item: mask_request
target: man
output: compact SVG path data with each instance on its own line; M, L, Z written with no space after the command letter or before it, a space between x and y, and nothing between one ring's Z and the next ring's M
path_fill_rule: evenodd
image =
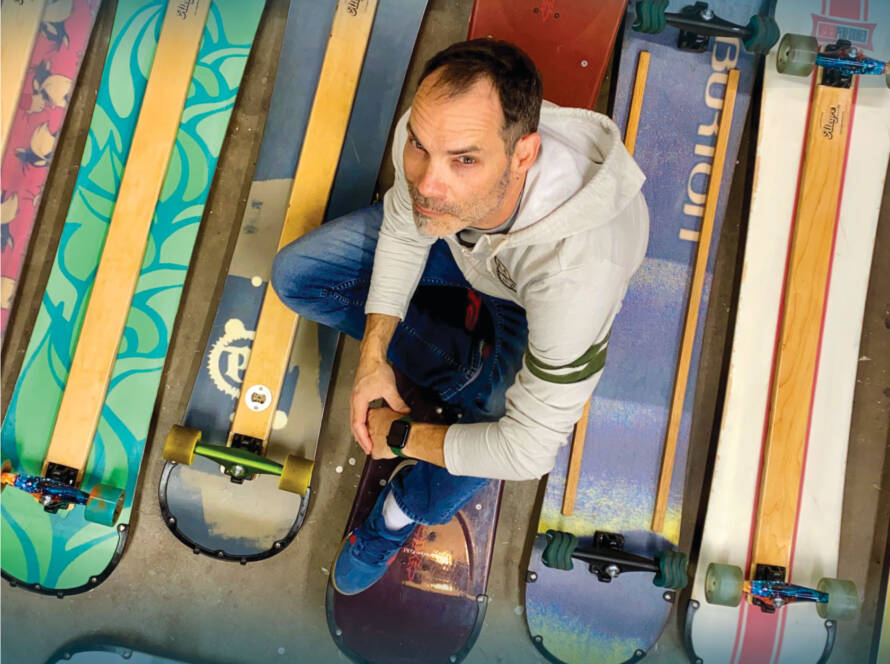
M332 570L333 586L344 595L361 592L381 577L417 524L446 523L488 479L534 479L548 473L597 383L604 362L609 331L631 277L644 258L649 216L640 190L644 177L621 143L618 129L607 117L585 110L543 106L541 78L529 57L508 43L485 39L456 44L435 55L426 65L411 109L397 124L393 147L395 182L382 203L332 221L280 251L271 280L282 301L301 314L363 340L351 401L352 430L362 449L376 459L403 456L418 460L415 466L400 465L366 521L343 540ZM409 422L388 359L414 383L429 388L462 414L461 422L450 426ZM465 321L448 315L446 302L469 291L471 304ZM382 397L389 406L369 409L369 403Z

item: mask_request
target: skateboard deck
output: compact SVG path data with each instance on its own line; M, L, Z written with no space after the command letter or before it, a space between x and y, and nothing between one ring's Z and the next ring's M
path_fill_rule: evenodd
M3 493L3 574L9 581L46 593L69 594L90 589L110 574L123 552L129 526L129 517L156 393L192 249L220 149L262 9L262 3L242 3L237 0L213 0L200 30L203 36L176 138L171 161L154 212L150 238L127 317L123 339L112 366L110 384L83 477L86 488L98 482L124 489L124 504L114 529L85 520L82 507L49 515L24 492L8 488ZM79 336L115 195L114 186L123 168L114 134L103 135L108 120L97 115L83 161L96 161L91 174L76 191L69 217L25 363L3 426L3 456L18 470L40 474L53 426L52 419L63 397L72 350ZM146 73L165 3L131 1L120 3L114 26L120 26L106 70L135 82L134 88L103 88L97 112L104 114L106 101L112 108L129 109L147 83L139 76L130 79L130 71ZM82 207L95 204L92 232L83 233L74 221ZM176 21L176 10L189 11L189 5L167 7ZM121 128L133 127L134 118Z
M138 650L119 643L118 639L97 637L77 641L67 644L51 655L45 664L195 664L199 663L177 659L154 653Z
M33 46L38 33L46 0L4 0L0 8L0 26L0 62L2 66L0 73L0 137L0 158L4 154L13 116L18 105L19 96L25 83L25 78Z
M386 574L371 589L351 597L334 592L329 582L326 599L329 628L338 647L355 661L393 662L404 661L461 661L472 648L481 629L488 600L486 592L502 488L501 482L491 481L447 525L434 528L419 527ZM515 43L531 55L541 54L540 68L546 92L549 80L570 75L567 87L580 94L579 100L595 99L600 80L589 76L585 67L574 68L567 74L558 55L562 40L572 38L574 49L582 49L590 61L608 61L625 2L608 2L603 9L576 2L544 3L545 14L535 13L533 3L506 4L476 0L470 24L469 39L491 35ZM367 460L345 532L357 526L367 515L394 465ZM593 26L582 35L574 34L564 26L581 23ZM610 39L596 41L594 34L606 34ZM441 563L446 559L458 562L450 566ZM448 617L430 621L430 615Z
M678 30L670 26L657 35L635 32L635 2L628 10L615 90L614 119L626 132L639 59L650 58L633 154L647 177L643 190L650 210L650 232L646 258L629 285L621 310L613 324L604 372L591 400L583 440L576 503L569 517L563 511L571 448L563 447L548 478L525 586L526 619L534 644L551 662L634 662L651 649L665 626L677 593L644 566L633 572L619 564L607 575L609 564L600 565L601 576L577 560L570 571L544 565L549 529L577 535L581 549L607 550L623 542L623 552L651 561L676 549L680 533L682 500L696 375L716 249L754 79L755 59L736 38L711 38L704 53L678 49ZM700 249L708 252L701 288L687 377L676 444L676 454L662 529L653 529L653 518L687 308L690 302L694 260ZM725 148L725 164L718 181L710 182L731 69L740 72ZM716 16L740 25L767 8L758 0L746 2L709 2ZM711 184L719 188L708 247L697 245ZM685 3L672 1L667 11L678 12ZM682 559L676 574L685 575Z
M587 0L513 0L509 3L498 0L475 0L469 31L470 38L487 37L506 40L518 45L532 58L542 75L544 98L561 106L593 108L610 61L619 27L624 16L627 0L609 0L594 2Z
M467 656L481 630L488 599L485 595L494 543L493 528L500 506L502 482L490 481L445 525L419 526L386 573L377 583L358 595L346 596L337 593L329 581L326 593L326 611L329 629L337 646L354 662L460 662ZM369 458L366 462L345 531L350 532L364 521L400 459L374 462ZM437 423L449 422L448 413L438 412L433 396L412 386L397 372L399 392L411 408L414 420Z
M72 0L68 2L50 3L46 6L38 34L34 42L22 91L13 110L8 136L4 133L8 150L4 151L0 176L2 180L2 200L0 218L2 245L0 281L0 337L4 335L40 201L52 162L55 144L65 120L71 95L100 4L99 0ZM4 44L3 58L8 55Z
M225 443L231 425L287 205L333 17L335 1L310 5L292 3L258 163L240 232L204 356L183 421L184 426L200 430L205 441ZM215 462L197 455L190 466L167 463L159 484L159 498L165 522L179 539L195 550L219 558L247 562L265 558L283 549L299 531L308 507L311 489L304 495L282 491L272 479L260 477L234 488ZM382 2L377 11L325 217L329 220L367 204L371 200L394 113L425 5L415 0ZM282 462L292 452L310 459L314 457L337 344L337 332L302 319L292 349L267 450L269 459Z
M836 577L848 437L866 290L890 144L890 95L883 76L854 77L852 90L832 100L818 127L811 127L810 106L835 91L815 85L816 77L800 78L776 72L778 47L766 60L757 155L758 169L754 185L725 403L696 576L686 614L685 641L693 662L825 662L844 623L823 619L815 606L780 606L772 614L747 601L733 607L707 603L709 570L712 563L738 566L749 580L754 563L783 566L788 583L815 589L820 579ZM871 56L886 59L890 52L890 5L813 1L777 4L776 18L783 31L814 36L824 45L845 39ZM823 262L805 271L806 287L785 287L800 282L801 241L795 239L795 226L809 223L821 215L827 229L802 233ZM788 401L781 388L799 379L787 371L788 364L806 367L806 384ZM826 154L818 141L841 140L834 157L817 164L816 157ZM795 444L795 454L777 468L772 464L777 449ZM785 333L799 325L800 311L813 312L804 329L791 340ZM777 470L788 497L776 502L771 487ZM789 431L786 419L796 418L799 424ZM763 540L772 542L775 550L767 551ZM810 347L798 348L806 338Z
M874 664L890 664L890 564L890 557L885 553L881 587L882 591L877 600L878 605L874 627L874 634L870 661ZM890 553L890 537L887 539L888 545L887 549Z

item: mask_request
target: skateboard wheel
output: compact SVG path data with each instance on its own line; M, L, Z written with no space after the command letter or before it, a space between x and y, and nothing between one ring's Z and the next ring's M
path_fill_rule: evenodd
M746 50L752 53L759 54L767 54L775 44L779 41L780 35L780 30L778 25L772 17L764 16L758 14L751 17L747 26L751 33L751 35L744 43Z
M655 559L658 563L660 568L653 581L654 585L669 589L678 590L684 588L688 582L687 568L688 564L688 558L686 554L678 551L670 550L659 551L655 556Z
M198 430L178 425L173 425L166 438L163 452L163 456L166 460L187 465L191 465L194 459L195 454L194 450L201 438L201 432Z
M737 566L715 563L711 563L708 567L705 582L705 593L708 603L725 606L736 607L740 602L743 594L744 576L741 569Z
M545 566L556 569L565 570L573 570L572 554L577 547L578 541L577 537L570 533L552 530L548 530L545 535L547 540L547 544L542 554L542 560Z
M278 488L282 490L304 495L308 489L311 478L314 465L313 461L293 455L288 455L285 461L278 484Z
M670 0L638 0L635 5L636 13L636 19L632 27L636 31L651 34L656 34L662 32L667 26L665 14Z
M816 39L810 36L793 34L789 33L784 36L779 44L776 65L778 72L791 75L802 76L809 76L813 70L819 51L818 43Z
M118 488L103 484L95 484L90 492L84 510L84 516L86 520L106 526L113 526L119 517L124 502L125 492Z
M820 617L827 620L849 620L855 618L858 612L859 604L858 592L855 583L851 581L828 578L821 578L817 586L818 591L829 593L828 603L817 603L816 608Z

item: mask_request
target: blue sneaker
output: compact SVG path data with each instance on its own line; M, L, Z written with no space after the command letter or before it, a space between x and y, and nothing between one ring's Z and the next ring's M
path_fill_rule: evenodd
M334 561L330 577L335 590L344 595L354 595L366 590L382 577L395 559L401 548L415 530L417 523L412 523L397 531L393 531L386 527L383 512L383 506L386 496L390 494L392 481L397 474L415 464L415 460L401 462L394 471L388 484L380 494L373 508L365 522L344 537Z

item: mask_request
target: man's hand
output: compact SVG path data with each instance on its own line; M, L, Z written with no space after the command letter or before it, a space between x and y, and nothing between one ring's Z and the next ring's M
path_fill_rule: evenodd
M395 415L387 420L385 429L382 434L383 444L386 448L385 441L390 422L410 410L398 393L392 368L385 362L360 361L355 380L351 400L351 423L354 436L366 454L371 454L376 447L373 437L369 431L371 423L371 417L380 411L390 411ZM381 397L392 408L369 409L369 403Z
M351 397L351 425L354 436L366 454L371 454L375 446L368 429L369 403L382 397L391 408L404 415L410 410L397 391L394 373L386 360L386 352L399 320L398 318L381 314L370 314L367 318L366 327L361 347L361 354ZM383 435L383 443L388 430L388 426Z
M392 452L387 443L387 436L390 428L393 421L397 420L403 414L385 406L380 408L373 408L368 411L368 429L372 443L372 449L370 454L375 460L396 458L396 455Z

